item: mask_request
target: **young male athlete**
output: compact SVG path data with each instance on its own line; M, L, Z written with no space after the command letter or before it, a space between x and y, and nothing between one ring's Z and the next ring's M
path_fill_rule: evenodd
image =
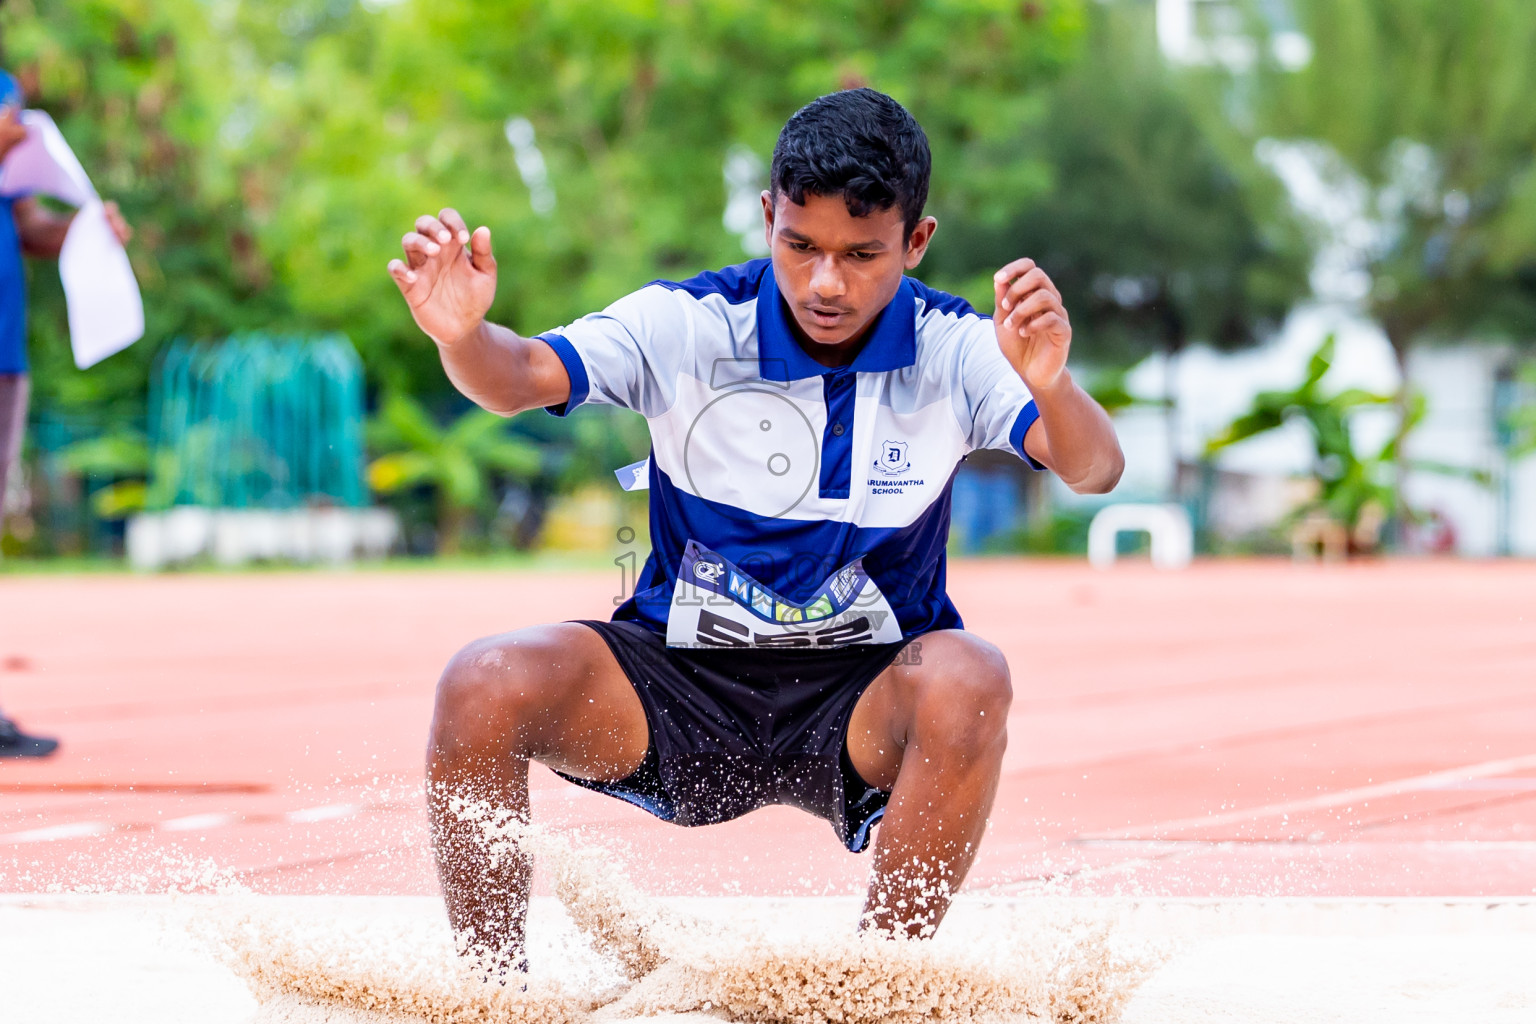
M645 415L653 439L647 477L653 549L632 596L609 621L536 626L471 643L450 662L439 683L426 763L435 850L451 923L509 966L520 961L529 863L489 861L472 827L451 813L450 797L482 798L526 816L528 760L538 759L574 783L622 798L683 826L725 821L771 803L789 803L827 819L850 851L876 846L863 926L921 936L936 928L978 850L999 777L1011 691L1008 667L995 646L967 632L944 590L950 478L968 451L1006 448L1084 493L1110 490L1124 464L1108 415L1075 385L1066 367L1071 331L1060 297L1044 272L1024 258L997 271L992 318L903 274L919 264L937 226L924 212L931 158L922 128L889 96L860 88L822 97L792 116L779 137L762 206L772 256L679 282L656 282L573 324L529 339L484 321L497 281L488 228L470 231L454 209L419 219L389 270L456 387L483 407L506 416L541 406L562 417L586 402L618 405Z

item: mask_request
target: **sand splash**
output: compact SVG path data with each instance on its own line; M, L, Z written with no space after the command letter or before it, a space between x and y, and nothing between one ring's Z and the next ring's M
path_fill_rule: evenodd
M898 1024L1033 1021L1057 1024L1112 1024L1157 958L1119 948L1105 927L1061 925L968 935L949 925L932 941L899 940L849 934L775 937L756 922L719 923L692 917L643 896L618 871L610 854L480 805L465 804L458 812L479 824L494 855L521 848L552 876L553 888L575 929L541 956L535 948L537 921L530 921L531 970L525 988L488 983L458 954L448 926L385 920L351 924L272 912L256 902L201 919L196 929L249 984L263 1005L254 1024L583 1024L692 1013L754 1024Z
M976 951L926 942L853 937L813 939L792 944L743 943L705 957L667 962L599 1014L620 1019L693 1011L711 1012L730 1020L771 1024L852 1024L948 1022L1050 1021L1072 1024L1117 1021L1124 1004L1151 964L1115 951L1102 931L1070 937L1043 956L1018 946L1000 947L988 958Z
M523 823L507 810L494 808L483 802L454 799L449 806L459 818L477 825L493 861L522 850L551 872L556 897L595 950L614 959L629 979L639 981L675 955L678 948L693 942L707 941L715 937L699 923L676 918L655 901L644 897L616 867L611 854L596 847L579 845L564 835Z

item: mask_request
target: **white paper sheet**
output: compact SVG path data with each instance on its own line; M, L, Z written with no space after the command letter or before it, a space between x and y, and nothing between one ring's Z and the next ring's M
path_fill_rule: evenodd
M82 167L48 113L25 109L20 118L28 130L27 138L12 149L0 166L0 195L47 195L80 208L67 234L59 260L59 270L65 293L75 365L84 369L131 345L144 334L144 315L141 295L126 254L107 221L104 208Z

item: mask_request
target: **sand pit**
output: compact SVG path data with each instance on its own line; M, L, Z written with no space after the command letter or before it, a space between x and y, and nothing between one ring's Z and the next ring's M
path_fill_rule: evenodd
M506 852L513 844L534 854L538 869L551 876L562 920L543 913L530 918L529 971L525 986L489 983L459 955L447 926L376 921L361 925L270 912L257 900L236 900L195 918L191 926L250 987L261 1003L257 1024L550 1024L647 1019L692 1013L752 1024L897 1024L1032 1021L1089 1024L1118 1021L1126 1001L1155 966L1155 954L1114 943L1105 926L1035 921L1028 927L948 928L935 941L900 941L854 934L852 913L838 925L773 922L749 915L710 919L661 905L634 890L603 851L490 813L479 819L489 840Z
M936 940L921 943L857 937L857 899L654 899L630 886L606 850L499 818L486 828L493 841L514 841L531 853L554 898L535 899L530 907L527 985L490 985L459 956L439 902L429 898L275 897L240 892L162 897L72 897L34 909L30 928L18 903L0 900L0 983L12 1004L50 1022L194 1024L606 1024L611 1021L779 1024L952 1022L956 1024L1195 1024L1232 1019L1277 1024L1441 1023L1466 1017L1482 1024L1526 1024L1536 1012L1536 901L1108 900L960 897ZM177 1013L165 985L166 961L199 965L194 987L206 995ZM89 1009L62 1010L81 961L112 992ZM37 922L52 923L59 937L47 962L48 945L5 940L38 932ZM141 956L137 974L112 973L123 956ZM152 930L154 942L122 940L129 927ZM102 927L103 908L122 909Z
M945 945L831 939L731 942L709 956L665 963L630 987L613 988L572 981L574 964L556 965L550 974L532 973L526 991L487 985L452 970L452 948L444 941L413 944L404 932L375 929L365 946L331 926L302 928L274 920L270 929L248 931L239 969L251 983L262 1005L252 1024L396 1024L494 1022L538 1024L666 1019L688 1014L763 1024L810 1024L831 1021L847 1024L1006 1021L1110 1022L1118 1020L1125 1002L1146 972L1147 963L1114 951L1098 933L1053 936L1040 952L1025 944L985 946L972 934L968 942ZM347 955L355 947L367 956Z
M961 897L945 926L961 945L1011 933L1037 934L1065 919L1113 925L1115 936L1172 948L1173 956L1136 990L1124 1008L1121 1024L1441 1024L1468 1019L1483 1024L1529 1024L1536 1016L1536 900L1111 899ZM68 1024L403 1024L381 1013L279 996L261 1006L235 974L194 943L185 926L187 919L243 913L337 933L427 936L444 927L441 903L430 897L210 897L0 895L0 986L5 992L6 1019ZM681 915L781 938L845 935L859 908L852 898L710 898L668 901ZM596 962L556 900L536 899L530 916L534 972L554 974ZM702 1011L654 1014L644 1020L718 1024L720 1014Z

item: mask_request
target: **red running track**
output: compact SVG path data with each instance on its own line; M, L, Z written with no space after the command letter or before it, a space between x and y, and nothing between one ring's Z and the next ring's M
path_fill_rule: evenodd
M1410 561L1325 569L1267 562L1211 563L1171 575L1133 564L1105 573L1060 561L994 560L953 565L951 589L971 628L1006 650L1016 683L1005 775L989 835L968 887L975 891L1166 896L1529 896L1536 892L1536 565ZM357 571L234 575L0 577L0 703L31 729L63 737L62 754L45 762L0 761L0 892L84 886L127 891L206 886L228 878L264 892L428 893L436 890L421 823L420 758L436 673L468 639L538 621L607 615L618 580L612 572ZM534 801L541 820L579 826L620 852L648 890L676 894L824 894L859 890L869 860L842 852L825 822L778 807L721 826L682 830L537 771Z

